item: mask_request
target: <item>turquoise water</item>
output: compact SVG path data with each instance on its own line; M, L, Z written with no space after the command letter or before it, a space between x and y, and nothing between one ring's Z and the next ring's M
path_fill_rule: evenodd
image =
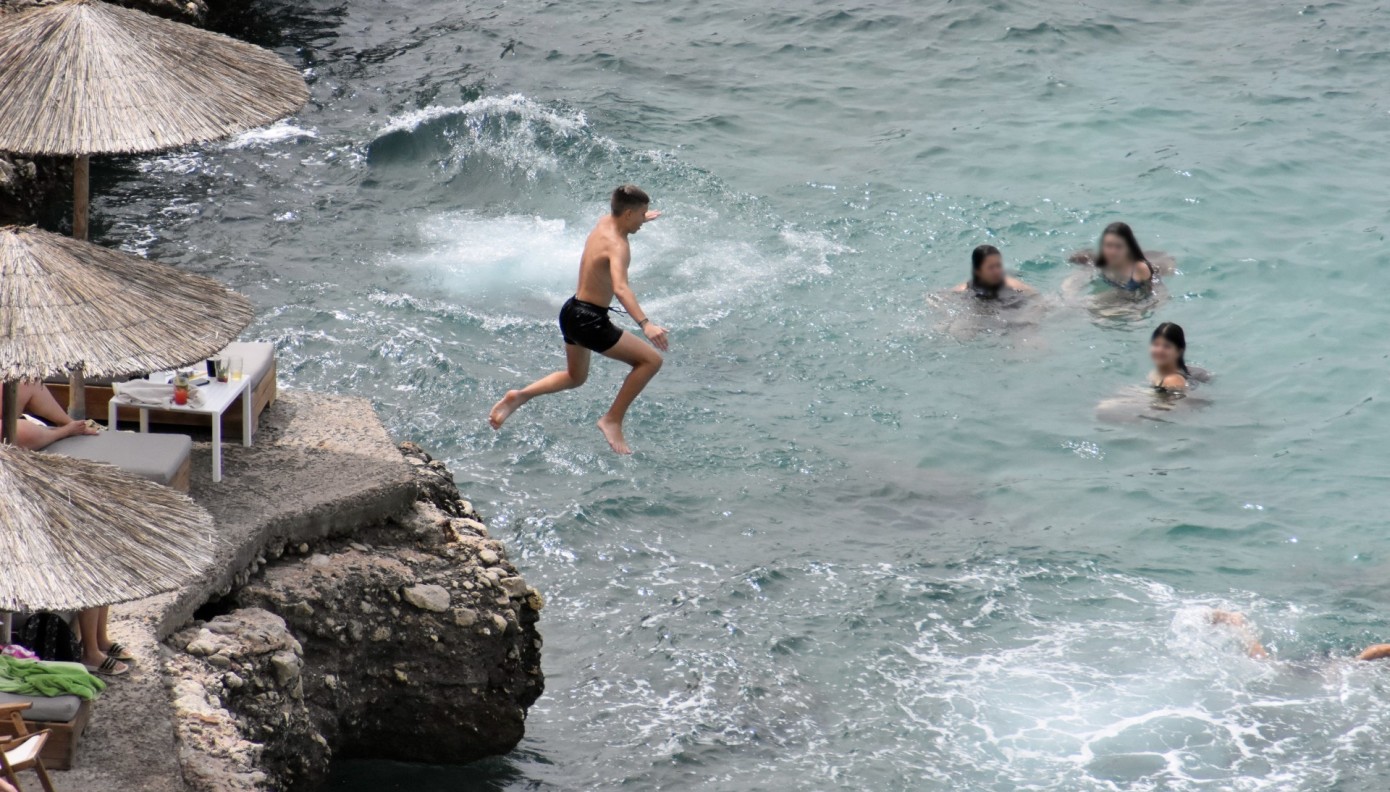
M263 3L220 24L275 48L310 74L314 100L298 117L227 145L108 165L98 176L100 238L228 281L252 296L260 317L250 334L277 341L285 385L370 396L395 432L445 457L531 581L545 591L546 689L514 754L464 769L350 765L339 790L629 789L1350 790L1381 788L1390 764L1390 670L1344 662L1365 644L1390 637L1381 612L1387 595L1385 415L1387 215L1390 9L1370 3L1046 2L695 2ZM634 238L634 282L649 312L672 331L670 362L629 417L635 458L612 457L593 428L623 372L601 362L585 389L529 405L498 435L483 420L493 400L561 363L554 313L572 290L578 251L610 188L622 180L647 187L667 216ZM1119 218L1178 262L1162 300L1122 306L1082 282L1064 258ZM1187 327L1190 359L1214 371L1216 380L1173 412L1155 413L1129 391L1144 379L1147 334L1162 319ZM936 293L964 279L970 248L988 240L1046 297L1034 311L980 317ZM1202 622L1211 605L1247 610L1281 663L1257 664ZM1096 411L1116 395L1134 406Z

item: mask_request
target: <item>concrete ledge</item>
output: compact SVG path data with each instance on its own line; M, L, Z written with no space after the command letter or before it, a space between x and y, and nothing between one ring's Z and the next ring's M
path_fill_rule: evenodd
M348 534L410 511L418 489L410 468L366 400L286 390L264 414L252 448L224 444L224 479L212 484L210 442L195 443L191 495L214 515L222 544L211 572L180 591L113 608L111 631L137 658L131 674L113 682L95 708L73 770L54 774L57 786L66 792L108 792L113 789L149 792L180 792L185 789L172 719L172 699L164 669L164 639L191 619L196 609L242 582L266 555L324 538Z

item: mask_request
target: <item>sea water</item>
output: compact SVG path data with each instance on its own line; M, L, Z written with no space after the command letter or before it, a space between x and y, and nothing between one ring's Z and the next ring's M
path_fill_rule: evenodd
M1390 7L1375 3L976 0L541 2L260 0L217 24L277 51L307 74L314 98L294 118L227 143L99 168L94 223L99 240L221 278L252 297L259 317L247 335L276 342L284 386L368 396L394 432L444 457L529 581L544 591L546 694L529 713L526 738L513 754L462 769L350 763L336 790L700 789L705 790L1355 790L1384 788L1390 765L1390 670L1346 661L1367 643L1388 639L1386 339ZM633 282L647 312L672 332L668 364L628 417L634 458L611 455L593 425L618 386L623 367L599 360L585 389L528 404L497 434L484 421L496 398L563 363L555 312L573 290L580 246L614 185L643 185L666 215L633 238ZM1143 244L1176 260L1160 299L1118 304L1065 259L1116 219L1131 222ZM1186 327L1190 359L1215 375L1188 403L1157 411L1142 392L1148 333L1162 320ZM940 292L966 279L970 248L988 241L1044 296L1027 312L979 311ZM1211 606L1244 610L1280 662L1255 663L1205 621Z

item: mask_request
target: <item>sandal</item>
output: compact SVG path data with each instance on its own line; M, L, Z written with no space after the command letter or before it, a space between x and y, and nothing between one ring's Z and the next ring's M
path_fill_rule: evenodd
M123 676L129 672L130 668L126 665L113 657L107 656L103 662L97 666L83 665L88 672L97 675L113 677Z
M119 642L113 642L109 648L105 652L107 656L122 662L130 663L135 660L134 656Z

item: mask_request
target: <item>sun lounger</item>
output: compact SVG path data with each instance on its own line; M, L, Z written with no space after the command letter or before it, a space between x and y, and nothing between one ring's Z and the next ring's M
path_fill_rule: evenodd
M251 380L253 430L260 414L276 399L276 364L273 344L266 342L235 342L225 349L218 357L238 357L242 359L244 375ZM84 389L88 417L104 421L113 390L110 382L88 381ZM210 427L209 416L167 411L151 410L149 417L151 425ZM239 399L227 409L223 417L223 432L232 437L240 436L242 419L241 403ZM65 381L55 380L46 384L61 404L68 402L68 386ZM120 407L118 415L121 422L138 420L138 411L130 407ZM207 373L201 370L197 374Z
M190 460L193 441L188 436L173 434L147 434L118 431L109 431L98 434L70 437L56 442L45 448L44 452L111 464L133 475L185 492L189 490Z
M0 710L8 705L29 704L28 708L22 710L22 719L28 731L35 732L47 730L50 734L48 740L42 747L40 758L49 769L68 770L73 766L81 737L90 719L92 704L74 695L47 697L19 695L0 692Z
M49 769L66 770L73 768L80 740L91 717L92 703L74 695L64 695L51 697L23 695L0 692L0 734L13 738L24 732L31 734L46 733L46 739L32 744L38 751L36 759ZM50 662L45 665L83 668L80 664ZM31 757L15 757L23 760Z

